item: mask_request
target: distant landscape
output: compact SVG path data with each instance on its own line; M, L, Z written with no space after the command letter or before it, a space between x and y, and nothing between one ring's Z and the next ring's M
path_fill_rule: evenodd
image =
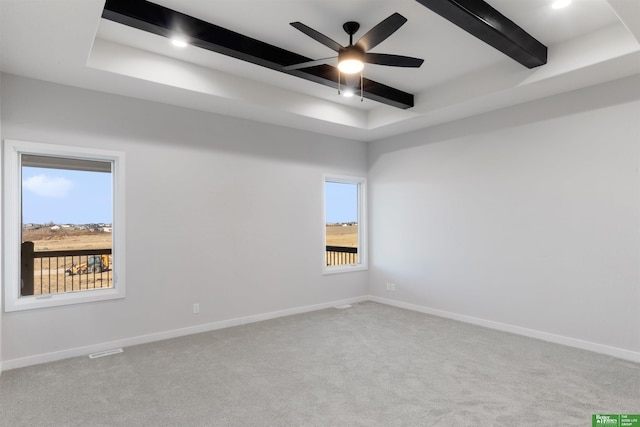
M69 225L65 226L55 225L31 225L23 227L22 241L34 241L35 251L77 250L84 249L112 249L111 224L96 224L94 225ZM348 223L350 224L326 224L326 245L331 246L357 247L358 237L358 224Z

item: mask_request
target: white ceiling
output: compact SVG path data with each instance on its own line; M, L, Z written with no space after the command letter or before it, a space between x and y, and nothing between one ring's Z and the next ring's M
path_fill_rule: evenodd
M425 58L420 70L367 65L364 74L369 79L415 94L415 106L405 111L365 99L340 97L334 89L196 47L175 48L165 38L101 19L104 0L0 0L0 69L4 72L80 87L156 101L359 140L373 140L595 84L640 73L640 0L575 0L567 9L555 10L550 7L552 0L487 0L491 5L550 48L547 65L530 70L435 14L414 0L155 0L161 5L314 59L332 56L333 52L290 26L289 22L300 21L344 45L349 39L342 29L343 22L354 20L362 24L356 39L389 15L398 12L408 18L408 23L371 51Z

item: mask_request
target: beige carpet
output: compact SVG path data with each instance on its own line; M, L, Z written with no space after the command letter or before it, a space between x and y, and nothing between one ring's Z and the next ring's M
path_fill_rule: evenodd
M640 365L618 359L366 301L344 310L330 309L124 349L124 353L97 359L79 358L4 372L0 378L0 426L457 426L590 426L593 413L640 413Z

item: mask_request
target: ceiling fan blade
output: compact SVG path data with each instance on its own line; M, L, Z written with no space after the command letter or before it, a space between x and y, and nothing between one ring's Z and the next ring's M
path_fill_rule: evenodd
M322 44L337 52L344 48L338 43L326 36L300 22L291 22L290 25Z
M307 68L315 66L327 64L337 59L337 56L332 57L311 61L300 63L282 67L283 70L293 70Z
M424 61L424 59L417 58L405 56L388 54L376 53L365 53L364 59L366 63L381 65L401 67L408 67L417 68L421 66Z
M398 13L394 13L374 27L362 37L361 37L356 44L366 52L379 44L400 28L407 20L407 19Z

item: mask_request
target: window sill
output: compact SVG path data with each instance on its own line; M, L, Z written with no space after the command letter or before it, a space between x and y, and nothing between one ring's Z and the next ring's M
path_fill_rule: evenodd
M323 275L337 274L342 273L354 272L359 271L364 271L368 270L368 265L358 264L351 265L329 266L323 267Z
M20 297L12 301L5 300L5 312L11 312L68 305L101 301L125 298L123 290L113 289L102 289L95 290L61 293L46 294L41 296L26 296Z

